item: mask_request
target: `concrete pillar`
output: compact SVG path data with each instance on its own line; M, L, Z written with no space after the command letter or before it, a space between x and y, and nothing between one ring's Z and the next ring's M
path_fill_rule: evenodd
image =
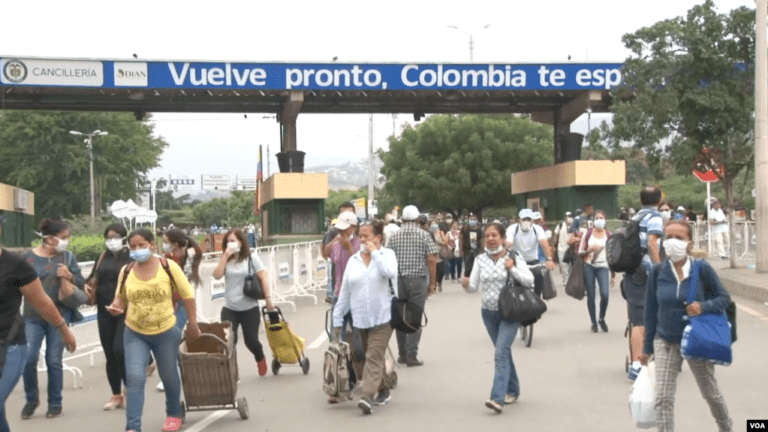
M281 128L281 152L292 152L297 150L297 136L296 121L301 109L304 95L302 91L291 91L283 107L280 118Z
M756 5L756 55L755 78L755 165L756 199L756 231L757 243L756 260L756 269L758 273L768 273L768 188L766 184L768 176L768 90L765 85L768 80L768 67L766 55L768 48L768 37L766 29L767 24L768 5L765 0L757 0Z

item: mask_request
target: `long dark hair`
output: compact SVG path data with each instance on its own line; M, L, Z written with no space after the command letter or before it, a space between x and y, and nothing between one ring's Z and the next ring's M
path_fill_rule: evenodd
M248 241L246 236L242 230L238 229L232 229L227 232L222 240L221 247L222 251L226 251L228 239L233 233L241 244L241 248L237 255L233 255L230 259L236 256L236 262L241 262L246 259L247 259L250 254L250 249Z
M193 284L199 284L201 280L199 274L199 266L202 259L202 249L194 239L188 236L182 231L178 229L171 229L164 234L172 244L174 244L181 248L184 252L182 266L188 258L187 254L187 250L192 247L195 251L195 255L192 262L192 272L190 280Z

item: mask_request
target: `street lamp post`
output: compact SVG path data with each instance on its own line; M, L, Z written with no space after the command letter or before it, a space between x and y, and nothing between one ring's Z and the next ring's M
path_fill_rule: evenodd
M93 155L92 138L95 136L101 136L108 135L109 132L97 130L89 134L85 134L78 131L70 131L70 134L78 136L85 136L85 142L87 145L89 154L90 176L90 209L91 225L95 227L95 197L94 186L93 163L94 159Z
M446 26L449 28L455 29L460 31L464 33L469 36L469 46L470 58L470 62L474 62L473 57L474 43L472 34L468 33L459 27L454 25ZM485 29L490 28L491 24L487 24L481 29Z

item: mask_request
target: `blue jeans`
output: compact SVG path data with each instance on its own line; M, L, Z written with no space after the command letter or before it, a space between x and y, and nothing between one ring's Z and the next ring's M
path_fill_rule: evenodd
M10 394L20 379L24 366L24 361L27 356L27 345L8 345L4 367L2 371L2 377L0 377L0 432L11 432L6 419L5 410L5 403Z
M596 281L600 288L600 321L604 320L608 304L609 296L609 268L595 267L589 264L585 264L584 268L585 274L585 280L587 288L587 302L588 310L592 324L597 324L595 303L596 295Z
M183 300L180 300L177 309L176 307L175 315L177 319L175 326L180 332L183 332L184 327L188 321L188 312L185 307Z
M491 399L503 405L507 394L513 395L519 398L520 392L520 387L519 382L511 352L511 348L518 331L519 323L515 321L507 321L502 319L499 312L485 309L481 309L483 321L495 348L495 370L491 395Z
M181 394L181 382L177 366L181 331L176 327L155 335L147 335L136 332L126 326L124 340L127 386L127 423L126 430L141 430L141 420L143 411L145 383L147 379L145 371L146 366L149 362L150 352L154 355L159 375L163 383L166 399L166 416L180 418L182 413L180 400Z
M45 338L46 344L45 360L48 378L48 407L62 407L63 371L63 354L65 347L63 339L59 331L52 325L41 319L25 319L25 331L28 349L23 375L24 388L27 402L34 403L39 402L38 375L37 366L41 347ZM62 315L69 325L71 316L70 312Z

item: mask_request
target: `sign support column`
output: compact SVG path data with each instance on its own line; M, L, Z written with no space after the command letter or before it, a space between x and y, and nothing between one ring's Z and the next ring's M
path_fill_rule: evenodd
M768 273L768 185L765 184L768 180L768 95L767 91L768 81L768 31L767 27L768 2L764 0L756 0L756 35L755 98L755 169L756 191L756 272L761 273Z

